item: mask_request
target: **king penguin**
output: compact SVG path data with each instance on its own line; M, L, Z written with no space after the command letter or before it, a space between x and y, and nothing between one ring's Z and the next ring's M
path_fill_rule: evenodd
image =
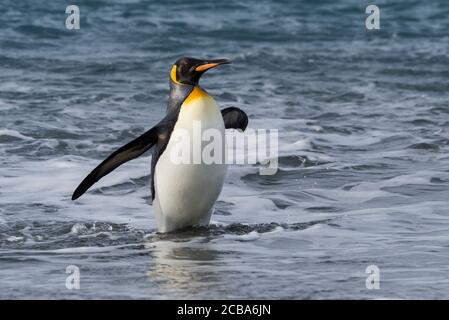
M224 137L226 129L238 129L244 131L248 123L248 118L245 112L235 107L230 107L220 110L216 102L199 84L200 77L207 71L220 65L231 63L229 59L199 59L184 57L177 60L172 67L170 74L170 93L165 117L149 130L143 134L114 152L95 168L80 184L72 195L72 201L78 198L84 193L96 182L124 163L140 156L151 149L152 153L151 172L151 191L157 227L159 232L171 232L188 227L199 225L208 225L213 211L213 207L223 187L227 169L226 161L221 161L214 163L207 162L202 159L198 162L191 161L187 162L173 161L172 155L175 148L179 147L179 142L174 139L187 133L191 139L202 139L202 134L197 135L193 134L195 123L200 123L201 134L206 130L213 129ZM204 141L190 141L189 146L190 150L198 143L203 149Z

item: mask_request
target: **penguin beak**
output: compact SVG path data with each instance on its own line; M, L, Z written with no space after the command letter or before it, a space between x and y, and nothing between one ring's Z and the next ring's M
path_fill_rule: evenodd
M195 71L200 72L204 72L208 70L216 67L223 64L227 64L231 63L231 60L227 59L215 59L213 60L209 60L205 61L199 65L195 67Z

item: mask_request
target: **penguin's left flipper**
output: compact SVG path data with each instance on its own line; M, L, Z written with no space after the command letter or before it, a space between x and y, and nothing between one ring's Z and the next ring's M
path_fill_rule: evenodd
M161 129L157 125L137 138L120 148L114 152L94 169L80 184L74 192L72 196L72 201L78 198L83 194L94 184L106 175L124 163L138 157L151 148L158 140L158 133Z
M248 117L244 111L236 107L229 107L222 110L221 111L226 129L240 129L243 131L245 130L248 124Z

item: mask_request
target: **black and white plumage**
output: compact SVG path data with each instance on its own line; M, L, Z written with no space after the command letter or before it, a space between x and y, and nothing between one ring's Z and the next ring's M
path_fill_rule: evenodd
M220 111L215 101L198 83L201 76L205 71L230 61L225 59L209 60L202 60L184 57L180 59L173 65L170 77L170 94L165 117L149 130L142 135L115 151L94 169L81 183L73 193L72 200L77 199L99 180L124 163L140 156L152 148L151 181L151 188L157 226L160 232L168 232L194 225L208 225L213 206L221 191L226 173L226 163L210 164L177 164L171 161L169 152L174 146L174 142L170 139L173 133L181 130L191 132L195 121L201 121L201 130L216 129L224 136L224 130L229 128L245 130L248 123L248 117L243 111L235 107L230 107Z

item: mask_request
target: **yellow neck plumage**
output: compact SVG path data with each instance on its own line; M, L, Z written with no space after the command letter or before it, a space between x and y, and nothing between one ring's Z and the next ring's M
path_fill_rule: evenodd
M176 73L177 71L177 66L175 65L174 64L170 73L170 77L171 81L172 81L177 84L179 84L181 83L177 81Z

